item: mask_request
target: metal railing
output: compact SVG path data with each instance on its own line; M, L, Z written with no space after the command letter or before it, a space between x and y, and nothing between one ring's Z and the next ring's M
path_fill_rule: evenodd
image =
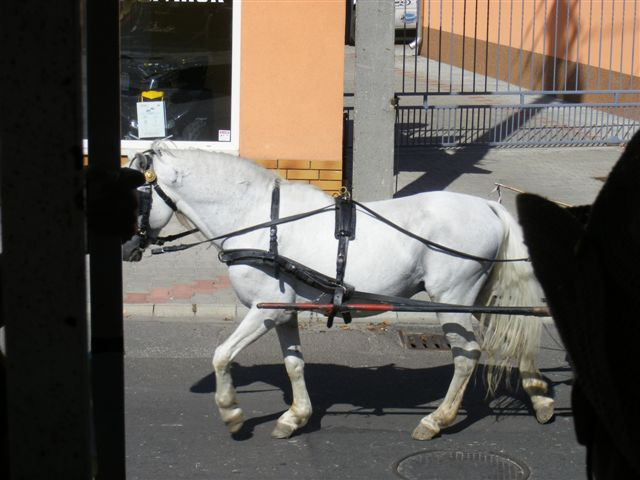
M421 146L433 146L452 147L472 144L498 146L576 146L617 145L629 140L638 127L638 122L629 118L640 116L640 105L624 105L609 103L585 105L547 104L535 104L521 105L470 105L411 107L399 107L397 111L396 130L396 145L400 147Z
M608 145L625 143L640 125L640 80L633 75L637 67L635 56L637 39L638 1L514 0L497 2L424 0L424 22L421 55L416 55L410 45L396 46L397 92L396 140L398 147L419 146L454 146L475 144L513 146Z

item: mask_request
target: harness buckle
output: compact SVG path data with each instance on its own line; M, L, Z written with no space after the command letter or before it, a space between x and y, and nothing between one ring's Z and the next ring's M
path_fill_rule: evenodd
M351 194L349 190L346 186L341 186L337 194L334 194L334 197L339 198L345 200L351 200Z

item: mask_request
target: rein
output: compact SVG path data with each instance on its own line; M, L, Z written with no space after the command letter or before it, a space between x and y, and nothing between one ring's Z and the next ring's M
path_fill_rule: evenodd
M440 252L465 259L474 260L480 262L502 263L511 262L530 262L530 258L500 259L490 259L473 255L450 248L419 236L394 223L361 203L354 200L353 203L368 213L374 218L388 225L402 233Z
M349 242L355 239L357 206L365 214L440 253L478 262L495 263L531 261L527 258L492 259L469 254L426 239L404 228L359 202L352 199L347 189L343 187L332 205L282 218L279 217L280 205L280 179L275 180L271 196L270 221L243 228L194 243L164 246L164 242L169 242L199 231L197 228L173 235L153 238L149 236L149 221L154 191L174 213L179 211L177 203L168 196L158 183L157 175L153 169L153 152L138 154L145 161L139 165L143 168L146 182L140 189L140 224L137 235L143 240L137 251L139 259L145 248L151 243L161 247L151 249L152 255L180 251L204 244L222 240L218 257L220 261L230 265L239 263L256 266L267 266L273 269L275 277L279 278L281 270L310 286L331 295L333 303L321 305L308 304L260 304L258 308L281 308L319 311L327 315L327 327L331 328L335 316L340 315L346 323L351 323L352 311L381 311L385 309L392 311L472 311L480 314L482 310L468 310L475 307L464 307L426 302L414 304L410 300L358 292L344 282ZM338 243L335 279L278 254L278 243L277 226L310 217L329 211L335 211L335 237ZM224 242L228 239L269 227L269 250L251 249L224 250ZM529 315L549 314L546 309L532 309L527 307L512 309L501 309L501 313L521 313ZM371 304L352 303L354 298L375 302Z
M227 233L208 239L193 243L170 246L164 246L160 248L155 248L150 251L153 255L183 250L197 246L202 244L209 243L219 240L224 240L265 228L269 228L309 217L328 211L334 210L334 205L330 205L314 210L258 224ZM185 233L181 236L185 236L186 232Z
M265 228L270 228L270 248L269 252L277 258L277 225L293 222L332 210L337 212L336 217L336 231L335 235L339 242L337 273L339 283L344 274L348 241L355 238L355 222L356 206L377 220L439 252L461 258L480 262L497 263L530 261L530 258L498 259L493 259L472 255L429 240L413 233L400 226L361 203L352 199L347 190L343 188L335 203L321 208L281 218L278 218L280 198L280 183L277 179L272 193L271 210L271 220L194 243L164 246L164 242L169 242L197 232L197 228L166 237L148 238L148 224L151 207L152 189L174 212L178 212L178 208L175 202L165 193L157 182L157 176L153 168L153 151L146 151L136 156L143 157L145 161L144 172L146 183L141 189L147 189L141 195L141 223L137 234L145 241L145 246L151 243L161 246L151 250L152 255L179 251L219 240L224 240Z
M193 243L170 246L166 246L152 249L151 252L154 255L184 250L190 248L203 244L242 235L264 228L272 228L278 225L292 222L332 210L336 211L340 208L337 204L333 204L317 209L290 216L272 220L234 231L217 236L213 238ZM461 258L481 262L497 263L516 262L530 262L530 258L498 259L493 259L472 255L446 246L419 236L405 229L356 200L349 199L344 201L346 203L352 203L354 207L357 206L377 220L418 241L440 252ZM176 235L177 238L193 233L199 229L196 229ZM272 243L273 235L270 235L270 243Z

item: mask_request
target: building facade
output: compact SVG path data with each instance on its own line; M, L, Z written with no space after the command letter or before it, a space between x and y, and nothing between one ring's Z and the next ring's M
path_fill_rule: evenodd
M311 183L329 192L336 192L342 184L342 126L345 8L343 1L313 0L286 1L272 0L123 0L120 10L121 50L121 98L122 150L127 154L146 149L155 139L170 137L177 147L200 148L233 153L251 159L268 168L276 170L284 178Z

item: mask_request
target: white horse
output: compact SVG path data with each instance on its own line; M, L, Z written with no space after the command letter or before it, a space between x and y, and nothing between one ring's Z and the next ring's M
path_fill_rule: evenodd
M359 291L407 297L424 290L433 301L465 305L483 301L496 305L539 305L541 295L529 262L480 262L446 254L407 236L358 209L355 241L350 241L344 281ZM229 266L229 278L238 298L249 310L236 329L215 351L213 363L216 379L215 399L222 419L231 433L238 432L244 421L229 371L229 364L239 352L275 327L292 387L293 401L290 407L278 420L272 436L285 439L306 424L313 411L304 378L304 367L296 312L258 309L260 302L310 302L331 303L332 296L315 289L282 271L277 276L271 268L237 264ZM159 185L184 217L209 239L246 227L269 221L273 192L278 176L248 160L226 154L193 150L174 150L161 143L154 145L150 154ZM547 385L538 372L536 362L541 327L539 319L500 315L484 317L482 346L475 338L471 314L438 313L438 318L453 352L454 374L444 399L435 411L421 419L411 436L419 440L431 439L455 420L467 384L483 350L502 367L512 365L519 368L524 389L530 397L538 422L545 423L553 416L553 399L547 396ZM430 192L403 198L367 203L369 208L415 234L451 248L483 258L499 259L528 257L519 226L500 204L471 196L447 192ZM334 210L277 226L278 253L329 276L335 276L337 246ZM280 218L332 205L333 198L311 185L280 180ZM214 243L218 248L231 249L251 248L268 250L269 246L269 228L262 229ZM170 220L173 210L154 191L148 226L156 235ZM137 155L130 166L145 171L148 159Z

